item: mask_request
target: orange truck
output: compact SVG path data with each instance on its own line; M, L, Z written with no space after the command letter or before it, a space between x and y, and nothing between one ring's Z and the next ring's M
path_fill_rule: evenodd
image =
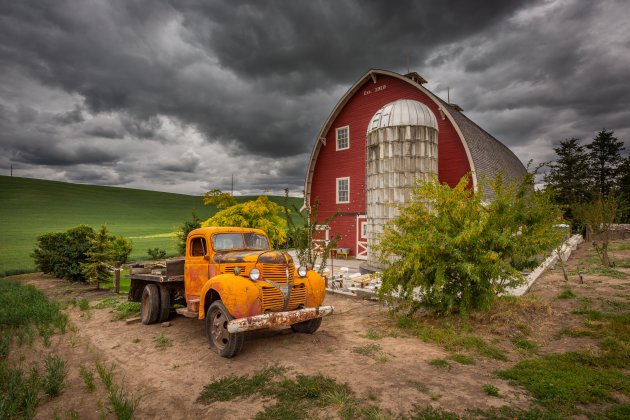
M294 331L302 333L313 333L319 328L323 317L333 312L333 306L322 306L325 295L325 281L318 273L303 266L296 267L290 254L272 250L267 235L260 229L228 227L208 227L194 230L187 236L186 257L166 260L164 264L152 265L133 265L129 275L130 281L129 300L141 303L141 318L144 325L168 321L173 305L178 306L176 312L187 317L204 319L210 348L223 357L233 357L243 348L245 331L284 326L290 326Z

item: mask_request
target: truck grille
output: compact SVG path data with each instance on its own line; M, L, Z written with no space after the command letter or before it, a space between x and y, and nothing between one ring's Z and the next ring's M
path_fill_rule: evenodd
M281 291L274 287L263 286L262 291L262 306L263 312L284 311L284 296ZM304 284L300 284L292 287L289 303L286 310L294 310L305 304L306 292Z
M234 273L234 269L237 267L240 267L241 271L241 273L245 273L246 264L224 264L223 271L223 273L227 274L230 273Z
M269 280L274 282L278 284L287 284L286 269L287 265L281 264L262 264L262 276L263 280ZM289 278L292 279L294 275L295 271L295 266L293 262L288 263L289 274Z

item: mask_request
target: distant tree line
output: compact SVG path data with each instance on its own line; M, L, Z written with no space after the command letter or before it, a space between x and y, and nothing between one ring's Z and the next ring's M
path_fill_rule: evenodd
M630 223L630 157L623 157L624 143L617 138L612 130L602 129L589 144L583 145L578 138L572 138L561 141L559 147L553 149L558 157L555 161L548 163L549 170L544 178L546 188L553 193L554 200L564 208L565 218L574 224L574 229L579 230L585 228L584 207L598 201L614 201L616 209L615 221L622 223Z

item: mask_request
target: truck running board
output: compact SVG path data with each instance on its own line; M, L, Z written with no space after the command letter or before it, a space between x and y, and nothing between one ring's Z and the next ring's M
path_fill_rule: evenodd
M260 315L235 319L228 322L227 328L229 333L235 333L282 326L287 326L332 314L334 310L333 306L320 306L313 308L308 308L291 311L278 312L268 313Z

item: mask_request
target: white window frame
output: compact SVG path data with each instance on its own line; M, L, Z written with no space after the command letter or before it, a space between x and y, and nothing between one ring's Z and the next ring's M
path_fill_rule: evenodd
M336 203L339 204L346 204L350 203L350 177L342 177L340 178L336 178ZM339 189L340 181L344 181L342 180L347 180L347 201L340 201L339 193L340 191Z
M336 128L336 150L338 151L342 150L346 150L350 148L350 134L349 125L344 126ZM339 144L340 139L339 136L340 131L345 129L346 130L347 136L346 140L347 146L345 147L340 147Z
M360 223L361 233L360 237L363 238L367 238L368 235L367 230L367 226L368 222L367 221L363 221L361 222Z

